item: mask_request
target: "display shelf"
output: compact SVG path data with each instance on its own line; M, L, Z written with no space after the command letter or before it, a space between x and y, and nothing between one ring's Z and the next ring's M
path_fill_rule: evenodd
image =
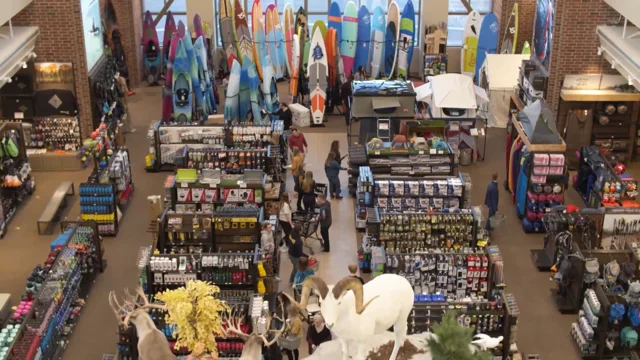
M99 234L107 236L116 236L119 229L119 222L117 206L116 187L114 184L101 184L93 183L84 183L80 184L79 188L81 211L81 217L83 221L96 221L99 225Z
M381 209L394 210L407 210L415 209L426 210L437 209L435 210L462 208L469 208L468 198L469 194L466 188L467 184L462 174L456 176L444 175L440 176L436 175L426 176L419 178L381 175L377 173L374 177L373 196L373 204Z
M565 101L594 102L617 102L621 101L624 102L631 101L640 102L640 93L626 93L613 90L582 90L560 89L560 98Z

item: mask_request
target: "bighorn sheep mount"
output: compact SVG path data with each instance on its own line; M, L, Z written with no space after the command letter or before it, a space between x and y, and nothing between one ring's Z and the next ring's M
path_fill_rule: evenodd
M304 313L312 288L320 297L320 308L326 324L337 336L341 342L343 360L349 359L348 346L348 341L355 341L358 345L357 360L364 360L369 349L366 344L367 340L375 334L382 333L393 326L395 338L394 346L389 360L395 360L399 350L405 340L407 333L407 319L413 307L414 301L414 291L411 285L404 277L393 274L383 274L375 278L363 286L357 278L347 277L341 280L335 285L327 285L319 276L309 276L303 283L303 287L300 304L290 300Z

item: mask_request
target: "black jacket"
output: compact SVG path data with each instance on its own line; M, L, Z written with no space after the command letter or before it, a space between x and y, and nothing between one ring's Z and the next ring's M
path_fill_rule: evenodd
M278 109L277 111L273 112L274 115L278 115L281 121L282 119L284 123L284 130L288 130L291 128L292 124L292 113L291 111L288 107L286 110Z
M289 255L295 258L299 258L304 256L303 245L302 240L298 231L294 228L291 232L289 239L287 242L288 250Z

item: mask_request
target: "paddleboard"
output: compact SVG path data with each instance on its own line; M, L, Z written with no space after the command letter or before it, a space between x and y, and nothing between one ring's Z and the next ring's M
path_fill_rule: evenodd
M188 57L184 43L186 39L179 39L173 63L173 70L172 74L173 82L173 113L176 122L185 123L190 123L192 118L192 105L193 101L192 96L192 79L190 69L190 61Z
M234 0L234 21L235 37L238 57L241 63L245 62L245 57L249 61L253 61L253 47L251 34L249 31L246 15L242 6L240 0Z
M329 28L335 29L336 31L337 46L340 46L342 38L342 15L340 5L334 1L330 6L328 16L328 24Z
M514 3L511 14L508 21L502 41L501 52L503 54L514 54L516 49L517 38L518 28L518 4Z
M384 37L386 21L384 11L381 6L377 6L374 10L372 20L371 44L370 46L371 56L370 71L372 79L378 79L382 65L384 49Z
M240 79L239 98L239 120L241 123L245 123L249 114L250 114L251 110L250 81L248 72L250 67L253 63L250 61L246 61L242 63Z
M251 110L250 113L254 124L259 125L266 124L266 118L263 118L261 111L262 110L259 101L258 97L260 90L260 79L255 64L251 63L248 68L249 90Z
M531 54L531 50L530 45L528 41L526 41L523 43L523 47L522 54Z
M409 0L406 4L403 10L402 17L400 21L400 30L398 46L398 76L406 80L408 77L414 47L413 45L415 33L415 11L411 0Z
M302 28L303 32L303 36L299 36L301 56L300 66L301 66L299 77L303 78L307 68L308 60L309 38L309 32L307 14L303 7L299 7L296 17L296 29ZM299 85L303 82L299 80Z
M272 102L271 83L274 78L273 76L274 70L269 54L264 59L262 63L263 69L263 74L262 91L264 99L264 106L267 112L272 112L275 110L272 106Z
M297 99L300 103L300 98L305 95L307 91L306 86L306 65L308 65L304 62L305 56L305 52L306 44L309 42L305 35L305 30L301 25L298 29L299 51L299 66L297 80Z
M227 62L230 70L233 60L237 58L237 53L235 45L233 18L233 11L230 0L220 0L220 9L219 13L220 19L220 24L219 22L222 44L227 58Z
M156 84L159 79L161 70L161 61L162 57L160 51L157 33L152 15L149 11L146 11L143 26L143 38L142 42L144 51L143 50L144 63L147 80L150 85Z
M280 79L283 78L286 72L286 55L284 39L283 27L280 21L279 14L276 8L272 15L273 17L273 21L275 28L275 36L276 54L278 58L278 67L276 73L276 79Z
M168 64L168 60L171 43L172 36L175 31L177 31L177 27L172 12L168 11L166 15L166 19L164 32L163 45L164 61L163 63L166 69Z
M461 50L461 64L462 74L473 77L475 72L476 60L477 53L478 39L482 18L478 11L474 11L470 12L466 21L463 36L463 46Z
M179 21L178 24L178 34L180 39L182 39L185 37L186 29L185 25L184 24L182 21Z
M322 33L319 24L314 33L310 45L309 64L308 68L309 86L312 116L314 124L322 124L324 116L325 108L328 71L327 55ZM317 22L323 22L322 20L318 20Z
M162 118L163 122L170 122L173 112L173 63L177 49L178 44L179 40L180 40L176 30L172 35L172 40L171 38L165 75L165 81L163 89L163 99Z
M204 37L205 35L202 20L199 14L195 14L194 17L193 21L195 37L197 38L201 36Z
M336 44L335 51L335 55L334 62L337 63L337 79L339 80L341 84L346 83L347 79L344 68L344 65L340 50L340 46ZM336 36L336 43L337 41L337 34Z
M299 41L298 35L294 33L293 38L292 53L293 51L292 72L289 87L289 103L291 104L295 103L297 99L298 87L299 62L300 58Z
M305 38L309 37L308 31L308 27L307 14L303 7L300 7L297 12L296 14L295 25L295 29L302 28L304 32Z
M315 32L316 29L320 29L323 40L326 36L327 28L325 22L323 21L315 21L313 25L311 34L315 33Z
M293 47L293 37L295 34L295 22L293 12L293 8L291 3L285 4L283 15L284 14L283 24L284 30L284 42L287 72L291 78L293 75L293 59L295 53Z
M203 94L208 115L216 113L217 108L215 100L214 90L212 85L211 78L207 64L207 51L205 45L205 40L204 36L199 36L194 44L194 49L198 63L199 75L203 90Z
M265 25L266 23L265 31L267 34L268 52L271 60L274 67L274 73L276 78L278 79L283 77L283 72L284 64L280 63L279 48L279 43L277 33L276 21L277 17L277 10L275 4L270 4L267 8L265 14Z
M328 74L328 88L331 89L335 83L336 76L335 65L335 38L336 36L334 28L329 28L325 36L325 45L327 54Z
M275 77L272 77L272 80L270 84L271 104L272 111L277 111L280 105L279 94Z
M480 69L484 63L487 54L496 54L498 49L499 26L497 17L492 11L483 17L478 40L478 48L476 58L475 77L479 82L480 76L479 78Z
M393 78L396 69L397 47L397 43L399 35L399 10L396 2L392 1L389 6L387 18L387 26L385 35L384 60L384 73L387 78Z
M357 41L357 45L353 68L356 73L361 66L366 71L369 55L369 50L371 35L371 17L369 11L366 6L362 5L358 11Z
M252 8L252 26L254 38L253 48L254 52L254 57L257 70L258 74L261 79L263 79L261 62L268 53L267 50L267 43L266 41L262 9L260 0L254 0Z
M201 118L206 118L207 114L205 110L204 100L203 93L199 77L198 66L192 41L188 36L183 39L183 43L187 56L189 63L189 72L191 76L192 91L196 106L197 113L200 114Z
M358 25L357 9L355 3L352 1L348 1L345 7L342 26L342 40L340 49L341 51L344 67L347 77L357 70L354 67L354 58L356 54L357 41Z
M226 91L224 110L224 119L227 124L235 124L239 123L239 94L240 86L241 66L237 59L234 59L231 67L231 71L229 76L229 80Z

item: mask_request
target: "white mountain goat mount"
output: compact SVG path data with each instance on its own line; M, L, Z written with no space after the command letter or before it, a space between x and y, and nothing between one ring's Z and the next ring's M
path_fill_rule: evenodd
M358 347L356 360L364 360L370 350L366 341L375 334L383 333L393 326L395 338L394 346L389 360L395 360L399 350L405 340L407 333L407 319L412 309L414 302L414 291L411 285L404 277L393 274L383 274L375 278L363 286L357 278L349 277L344 278L334 285L327 285L319 276L311 276L304 280L300 303L290 300L304 313L312 288L319 295L321 312L325 320L326 326L335 333L341 343L343 360L350 359L348 348L349 341L356 343Z

